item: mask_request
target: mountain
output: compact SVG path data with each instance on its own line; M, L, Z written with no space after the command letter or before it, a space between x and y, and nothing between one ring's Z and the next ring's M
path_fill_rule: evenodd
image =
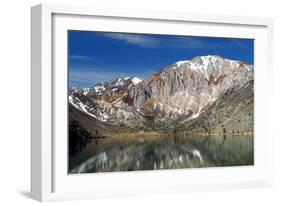
M94 99L98 99L109 102L110 103L121 97L127 90L133 86L137 85L137 84L142 81L138 78L136 77L128 77L124 78L120 78L116 79L103 83L96 84L93 88L92 87L86 95L91 98Z
M222 134L226 133L231 134L247 133L252 132L253 134L254 116L254 82L255 81L251 80L236 90L234 89L230 89L216 100L216 102L209 107L206 111L202 112L199 117L186 122L180 125L182 131L205 133L206 132L212 134Z
M97 84L89 90L85 96L82 92L73 91L69 96L69 102L71 106L79 110L100 121L109 123L110 124L118 126L128 126L133 127L142 126L141 123L144 119L143 115L134 108L130 106L131 104L128 98L128 91L133 87L139 84L142 80L136 77L128 77L124 78L120 78L116 79L106 82Z
M79 88L73 87L69 89L69 95L71 95L73 93L78 93L83 95L87 95L87 94L90 90L90 88Z
M121 78L98 84L89 89L70 90L69 99L70 105L76 110L85 114L98 121L103 122L109 125L114 125L118 128L130 128L136 130L144 130L148 129L155 130L163 128L172 128L176 125L181 125L181 129L196 131L219 131L215 129L208 129L208 124L211 128L222 124L227 128L225 121L231 124L231 118L237 118L245 113L244 106L248 108L250 114L253 109L253 89L254 71L253 66L240 61L225 59L221 57L213 55L196 57L191 60L179 61L162 69L158 72L143 80L133 77ZM214 126L210 126L212 121L216 122ZM247 127L251 126L252 120L248 119L250 123ZM230 117L228 119L224 118L225 114ZM213 120L221 119L219 123ZM240 104L245 101L245 106Z
M176 120L180 118L186 120L197 117L213 103L224 93L229 89L233 88L237 89L253 78L253 66L242 62L225 59L218 56L205 56L201 57L197 57L189 61L181 61L167 67L137 85L130 90L129 95L133 100L134 106L140 109L143 113L155 116L158 121Z

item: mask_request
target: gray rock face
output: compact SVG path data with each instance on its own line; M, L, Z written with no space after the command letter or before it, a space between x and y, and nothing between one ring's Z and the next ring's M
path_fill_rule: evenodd
M230 89L234 92L239 90L246 83L254 79L254 74L253 65L249 65L239 61L225 59L218 56L204 56L191 59L193 60L180 61L168 66L144 80L140 81L133 78L121 79L111 81L104 84L100 84L86 91L87 106L82 105L83 99L81 92L77 96L74 91L70 96L71 103L85 110L97 118L112 124L123 124L132 127L142 127L145 123L147 117L151 117L153 121L163 123L186 122L197 117L204 112L215 102ZM79 100L73 101L74 97Z
M166 121L167 118L175 120L184 116L193 115L190 117L196 117L204 110L214 102L226 91L231 88L238 89L247 82L253 79L253 66L237 61L224 59L218 56L205 56L203 57L197 57L189 61L181 61L167 67L130 89L129 94L134 101L134 106L138 108L146 114L152 113L156 117L158 116L160 121Z
M243 85L238 89L230 89L217 99L215 103L210 106L206 111L202 113L199 117L186 122L180 125L179 131L200 132L207 132L211 134L223 134L225 133L230 134L253 133L254 127L254 94L253 90L254 86L254 81L252 80Z

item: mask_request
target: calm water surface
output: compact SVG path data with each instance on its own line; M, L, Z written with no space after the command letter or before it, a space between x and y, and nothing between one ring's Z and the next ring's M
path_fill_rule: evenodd
M142 138L136 137L92 139L78 153L69 157L69 173L81 173L104 172L119 171L149 170L158 169L166 169L189 168L227 166L250 165L254 164L254 146L253 135L249 135L213 136L193 136L180 135L168 137L155 136Z

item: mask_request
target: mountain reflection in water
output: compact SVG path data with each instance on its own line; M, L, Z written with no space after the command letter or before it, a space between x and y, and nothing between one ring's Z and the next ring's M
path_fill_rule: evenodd
M227 166L250 165L254 165L253 135L247 135L239 136L235 135L225 136L183 136L163 137L159 136L140 138L131 137L117 138L91 139L88 143L81 151L74 155L69 156L69 170L70 174L83 173L102 172L121 171L148 170L163 169L192 168L205 167Z

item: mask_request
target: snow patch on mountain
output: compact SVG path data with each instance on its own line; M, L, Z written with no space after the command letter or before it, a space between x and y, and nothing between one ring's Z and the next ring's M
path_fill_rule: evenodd
M84 88L82 89L83 91L83 95L85 95L86 96L90 90L90 88Z
M115 86L123 86L124 84L124 79L120 78L118 78L117 83L116 81Z
M142 81L142 80L137 77L133 77L131 80L134 85L136 85Z
M94 89L97 94L97 95L101 95L104 90L105 92L105 88L104 85L96 85L94 88Z
M203 74L205 78L209 80L209 76L208 69L210 65L214 67L213 68L217 70L221 69L223 65L225 62L229 62L230 65L233 65L235 63L239 66L238 61L233 60L229 59L225 59L219 56L213 55L209 55L205 56L195 57L193 59L189 60L178 61L173 64L173 69L177 69L183 66L185 66L193 71ZM251 70L249 66L245 64L245 68L249 71ZM234 68L233 66L231 67Z
M180 67L182 65L190 62L190 60L187 60L183 61L179 61L174 64L178 67Z
M184 122L198 117L205 111L222 95L229 89L233 88L237 89L245 83L253 78L253 65L248 65L240 61L226 59L213 55L196 57L191 60L179 61L167 67L143 81L137 77L122 77L98 84L89 90L85 90L84 93L78 92L79 98L75 99L76 93L69 100L75 107L102 121L118 125L122 123L126 125L133 126L141 124L145 116L151 116L155 117L155 121L166 122L179 120Z
M69 101L73 106L81 111L82 111L91 116L101 121L106 121L108 117L103 115L102 117L104 118L99 118L95 115L94 114L89 112L89 110L93 110L93 108L88 108L90 107L81 102L79 98L75 97L74 99L72 95L69 96Z

